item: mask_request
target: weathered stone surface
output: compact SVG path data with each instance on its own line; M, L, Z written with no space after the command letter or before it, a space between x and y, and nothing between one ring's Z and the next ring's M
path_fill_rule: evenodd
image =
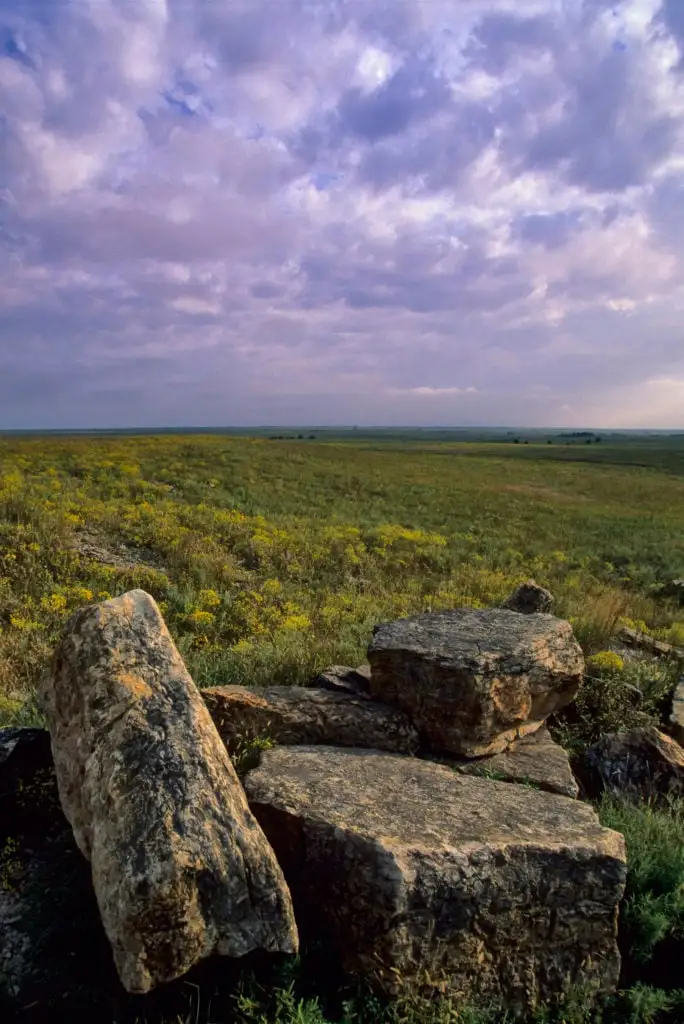
M144 992L187 971L196 962L214 952L235 957L256 949L295 951L297 934L288 890L274 854L249 810L241 785L200 695L185 668L152 597L137 589L116 599L81 610L68 623L43 692L61 802L79 847L91 863L93 886L121 980L129 991Z
M277 686L252 689L240 686L206 688L202 694L219 733L230 752L235 752L245 738L265 736L280 744L324 744L347 747L364 746L399 753L414 753L418 747L417 732L402 712L377 702L345 692L314 688Z
M680 744L684 744L684 675L682 675L679 680L673 694L672 703L672 708L669 720L670 729L675 740Z
M581 650L568 623L548 615L523 615L507 610L486 611L461 609L409 618L376 626L368 653L371 670L371 689L374 696L406 712L417 728L425 747L438 754L474 757L503 751L515 740L538 729L544 720L575 697L585 667Z
M310 747L279 747L264 753L260 766L246 775L245 786L251 806L276 850L292 892L300 928L326 940L344 964L392 990L399 979L410 985L427 965L429 976L465 996L519 1008L554 996L570 983L594 983L607 990L615 987L620 967L616 941L617 906L623 892L626 872L623 836L601 827L590 805L520 786L458 775L444 765L373 751Z
M684 662L684 649L657 639L647 634L622 625L616 634L617 639L622 643L634 648L649 652L654 656L677 659Z
M578 797L579 789L570 766L569 756L563 748L553 740L547 728L543 727L536 732L516 742L506 752L478 759L451 763L451 767L462 774L491 777L513 783L528 784L543 790L572 798Z
M370 696L370 665L362 665L355 669L347 666L334 665L324 670L316 679L314 685L324 689L340 692L351 693L358 696Z
M503 603L501 607L524 614L543 613L550 613L554 602L553 595L546 589L537 584L534 580L531 579L520 584Z
M606 735L585 751L584 766L587 776L588 788L596 792L603 790L611 793L639 798L675 795L684 796L684 749L673 739L650 725L645 728L637 728L624 733Z

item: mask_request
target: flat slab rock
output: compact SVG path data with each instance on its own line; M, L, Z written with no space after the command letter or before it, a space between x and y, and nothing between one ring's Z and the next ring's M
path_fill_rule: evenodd
M280 744L323 744L346 747L359 745L394 752L410 754L418 749L418 735L408 718L400 711L377 702L345 692L318 688L276 686L253 689L241 686L210 687L201 692L220 735L230 752L234 752L245 737L266 736Z
M425 966L435 981L446 981L451 991L508 1007L525 1008L558 995L568 984L592 984L609 991L617 984L620 962L616 941L617 908L624 889L626 873L624 837L601 826L593 809L586 804L519 786L459 775L444 765L374 751L317 747L279 747L264 753L260 766L247 774L244 783L251 806L276 851L293 894L299 925L306 933L325 938L344 965L389 990L418 981Z
M486 611L462 609L413 617L376 626L368 653L371 670L371 691L374 697L403 710L417 727L424 747L436 754L477 757L501 752L522 736L536 731L550 714L560 709L575 696L585 667L582 652L567 622L545 614L526 614L500 609Z
M228 754L174 644L153 598L139 589L80 611L68 621L42 694L48 723L61 804L80 850L90 862L93 887L121 980L127 991L143 993L188 971L196 962L215 953L238 958L256 949L295 952L298 939L289 892L272 850L250 810Z
M547 728L543 726L535 733L519 740L505 752L478 759L449 763L452 768L462 774L487 777L513 783L528 784L542 790L571 798L578 797L579 788L571 768L569 756L565 750L553 740Z

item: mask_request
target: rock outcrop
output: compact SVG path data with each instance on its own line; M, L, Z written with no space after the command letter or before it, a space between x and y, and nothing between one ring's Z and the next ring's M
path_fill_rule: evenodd
M580 802L514 785L458 775L446 766L376 751L311 747L267 750L258 768L246 774L245 785L250 805L275 849L291 889L300 925L306 933L325 939L345 965L393 992L399 984L416 984L427 973L434 984L445 984L450 992L520 1010L556 996L571 984L586 984L610 991L617 982L620 962L616 942L617 907L624 890L626 872L623 836L601 827L592 808Z
M234 753L245 740L262 736L284 745L309 745L324 744L345 747L373 747L380 750L411 754L419 748L417 732L403 712L377 702L345 692L315 688L276 686L255 689L239 686L205 688L202 695L220 735L230 752Z
M518 585L509 597L502 603L501 607L524 614L543 613L550 613L554 602L553 595L546 589L537 584L534 580L531 579Z
M377 625L368 652L371 669L372 696L404 711L418 729L423 745L432 752L449 756L477 757L500 752L522 736L536 731L547 717L568 703L576 694L583 674L584 660L569 623L547 615L523 615L507 610L460 610L428 614Z
M575 799L580 791L571 768L569 756L563 748L553 740L547 728L543 726L536 732L517 741L505 752L478 759L450 763L458 773L492 778L514 783L530 785L542 790Z
M645 651L656 657L676 659L680 662L684 662L684 649L673 645L627 626L621 626L616 633L616 638L619 642L637 650Z
M668 796L684 797L684 749L671 737L652 726L615 734L606 735L584 752L584 764L589 792L597 793L602 791L638 799Z
M316 678L314 685L324 689L332 690L338 692L345 692L360 696L370 696L370 666L366 664L354 668L336 665L327 668Z
M251 813L227 752L169 634L153 598L136 589L116 599L81 610L68 623L43 691L61 803L80 849L90 862L94 890L121 981L130 992L144 992L187 971L194 963L214 952L237 958L254 949L293 951L297 949L297 933L289 893L276 857Z

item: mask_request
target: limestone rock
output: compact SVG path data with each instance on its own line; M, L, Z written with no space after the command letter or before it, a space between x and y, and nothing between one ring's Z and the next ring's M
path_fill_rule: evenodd
M666 796L684 796L684 749L673 739L650 725L644 728L637 728L624 733L606 735L585 751L584 766L588 779L588 788L596 792L603 790L614 794L638 798Z
M417 732L402 712L374 701L345 692L315 688L276 686L252 689L240 686L206 688L202 694L219 733L231 753L247 737L265 736L280 744L324 744L347 747L360 745L400 753L414 753L418 746Z
M536 732L517 741L508 751L479 759L451 763L452 768L462 774L490 777L514 783L529 784L542 790L573 798L578 797L579 789L571 768L569 756L563 748L553 740L547 728L543 727Z
M684 674L679 679L673 695L672 706L669 722L671 731L674 738L680 744L684 744Z
M93 886L121 980L130 992L144 992L187 971L193 964L214 952L238 958L254 949L295 951L297 935L289 893L273 853L250 811L229 757L152 598L136 589L122 596L79 611L68 623L43 692L61 803L82 853L90 860Z
M626 626L621 626L616 634L617 639L623 644L649 653L656 657L672 658L684 662L684 648L678 647Z
M370 696L370 666L362 665L355 669L347 666L334 665L323 671L315 680L315 685L323 689L328 689L334 691L350 693L359 696Z
M469 999L495 1002L506 1007L526 1007L559 994L569 984L595 984L606 991L616 987L620 962L616 942L617 907L624 890L626 871L623 836L601 827L594 810L587 804L519 786L456 774L446 766L376 751L314 747L279 747L264 753L260 766L246 775L245 786L251 806L274 847L288 879L302 932L324 937L345 966L393 992L397 984L417 982L425 968L432 979Z
M424 746L436 754L475 757L503 751L515 740L538 729L550 714L557 711L575 696L582 677L584 660L569 623L545 614L522 615L508 610L459 610L422 615L376 626L368 653L371 669L371 688L373 696L405 711L417 728Z
M504 602L501 607L524 614L541 613L550 613L554 600L553 595L546 589L537 584L533 579L520 584Z

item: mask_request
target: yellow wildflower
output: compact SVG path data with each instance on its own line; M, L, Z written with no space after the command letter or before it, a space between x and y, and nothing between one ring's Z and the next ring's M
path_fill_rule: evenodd
M214 622L214 615L206 610L197 609L188 616L188 619L193 626L211 626Z
M297 631L309 629L311 626L311 621L307 615L303 614L294 614L287 617L283 622L281 628L288 631Z
M608 675L622 672L624 668L624 660L614 651L607 650L598 652L587 659L587 667L601 675Z

